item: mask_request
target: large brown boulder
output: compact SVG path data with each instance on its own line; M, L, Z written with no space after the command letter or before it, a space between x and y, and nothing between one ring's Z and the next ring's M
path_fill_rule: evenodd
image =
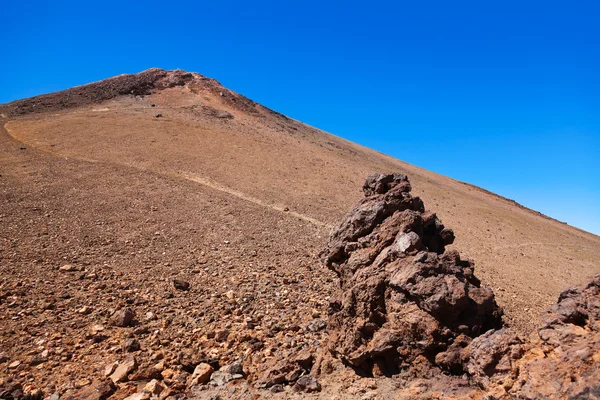
M392 374L407 366L419 355L435 363L436 355L447 350L457 338L466 343L484 332L501 326L501 309L497 306L492 290L480 286L471 261L461 259L457 251L445 251L445 246L453 242L454 234L441 223L434 213L426 212L422 200L411 195L411 186L406 176L398 174L368 176L363 188L365 198L356 205L333 231L323 257L325 264L339 276L341 288L339 299L331 304L330 326L330 349L333 354L362 374ZM463 363L454 363L450 368L462 370Z

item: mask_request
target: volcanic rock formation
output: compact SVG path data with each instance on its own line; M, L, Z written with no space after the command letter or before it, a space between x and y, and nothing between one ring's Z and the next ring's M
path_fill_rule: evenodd
M423 356L434 363L436 355L446 350L458 337L462 341L471 339L491 329L500 327L502 311L497 305L491 289L481 287L479 281L473 274L473 262L462 260L456 251L445 251L445 246L454 242L453 230L446 229L434 213L426 212L422 201L410 194L411 186L406 176L399 174L387 175L379 174L368 177L363 187L365 198L356 205L333 232L323 256L326 265L339 275L342 292L341 299L332 303L330 321L332 353L362 374L392 374L407 366L418 356Z
M481 386L497 397L507 397L525 399L563 398L574 399L600 399L600 275L595 275L582 285L563 291L559 297L557 304L550 308L537 331L523 345L515 340L515 335L505 330L495 332L488 337L482 336L474 340L470 346L463 350L467 359L467 370Z
M429 380L443 372L468 377L475 392L499 398L600 398L600 274L594 277L581 287L568 289L560 295L558 303L550 309L537 332L526 341L510 329L502 327L502 312L496 303L491 289L481 287L473 272L473 263L460 257L455 250L445 251L445 246L454 241L453 232L443 226L435 214L425 211L422 201L410 194L411 186L406 176L377 174L368 177L363 187L365 197L347 215L333 232L323 256L325 264L340 277L341 297L330 305L330 352L361 375L392 375L411 367L418 382ZM457 381L457 386L464 386L464 382Z

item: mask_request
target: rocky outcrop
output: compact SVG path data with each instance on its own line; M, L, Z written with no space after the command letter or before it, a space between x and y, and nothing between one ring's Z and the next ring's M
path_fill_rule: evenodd
M452 360L461 364L477 385L496 398L543 399L567 398L572 399L600 399L600 275L596 275L583 285L565 290L560 296L557 304L549 309L539 329L526 340L519 338L509 330L505 329L489 332L475 339L462 349L454 351L450 350L444 354L445 360Z
M524 399L555 398L584 399L600 399L600 275L596 275L583 285L563 291L559 297L558 303L549 310L540 328L532 336L529 348L517 364L518 373L514 383L510 388L509 394Z
M470 343L471 339L491 329L501 327L501 310L497 305L491 290L480 286L471 261L461 259L456 250L446 251L445 246L453 242L455 234L441 223L434 213L426 212L422 200L411 195L411 186L406 176L398 174L388 175L379 174L368 177L363 187L365 197L347 215L333 232L323 256L325 264L340 277L341 297L331 305L330 326L331 352L362 375L393 374L409 364L421 355L435 365L437 356L455 343ZM462 370L462 363L440 363L450 369Z
M132 95L137 96L150 94L154 91L184 85L197 77L204 78L199 75L180 70L168 71L156 68L152 68L137 74L126 74L58 92L37 96L0 105L0 111L8 116L15 116L33 113L48 112L54 112L66 109L96 104L124 95Z
M378 175L368 176L363 188L365 198L356 205L333 231L326 249L322 254L325 264L340 277L340 297L330 304L329 352L362 375L390 375L409 369L421 393L424 387L440 388L430 383L444 376L447 387L439 393L451 393L453 389L465 388L463 378L467 377L472 387L471 395L490 398L550 399L559 398L579 399L600 398L600 275L595 276L582 286L565 290L543 320L540 328L526 340L501 325L501 310L496 303L491 289L483 288L474 274L473 262L461 259L457 251L444 248L454 240L453 232L445 227L433 213L425 211L422 201L410 194L410 184L405 175Z

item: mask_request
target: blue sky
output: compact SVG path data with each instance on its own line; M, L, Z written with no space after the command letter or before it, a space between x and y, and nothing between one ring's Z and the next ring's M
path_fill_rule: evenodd
M541 1L465 2L461 1L385 2L321 1L283 2L279 1L143 2L18 2L7 0L2 4L0 83L0 103L58 90L123 73L134 73L152 67L188 69L218 79L222 84L269 107L317 127L439 173L486 188L572 225L600 234L600 22L600 3L592 1Z

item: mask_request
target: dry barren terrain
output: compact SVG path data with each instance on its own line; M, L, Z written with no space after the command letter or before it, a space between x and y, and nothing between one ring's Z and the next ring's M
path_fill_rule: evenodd
M561 290L600 272L600 238L546 217L486 191L425 170L352 143L269 110L197 74L151 70L136 79L127 76L57 94L0 106L0 387L19 382L24 392L40 389L47 395L78 393L97 384L99 378L114 375L113 365L135 356L137 366L127 372L141 375L116 380L119 386L112 398L125 398L154 377L169 387L162 396L187 393L197 365L211 365L213 369L242 368L245 379L226 394L232 397L246 393L269 363L303 349L316 350L325 342L327 305L338 283L334 274L323 266L319 256L333 227L362 196L361 187L366 176L375 172L396 172L408 175L414 191L457 237L452 247L475 262L475 270L483 285L493 289L507 325L525 334L535 326L542 311L555 302ZM359 380L347 386L343 398L374 391L378 383ZM133 322L118 321L124 312L132 311ZM263 396L295 396L287 388L281 393L268 393ZM131 87L119 85L132 78Z

